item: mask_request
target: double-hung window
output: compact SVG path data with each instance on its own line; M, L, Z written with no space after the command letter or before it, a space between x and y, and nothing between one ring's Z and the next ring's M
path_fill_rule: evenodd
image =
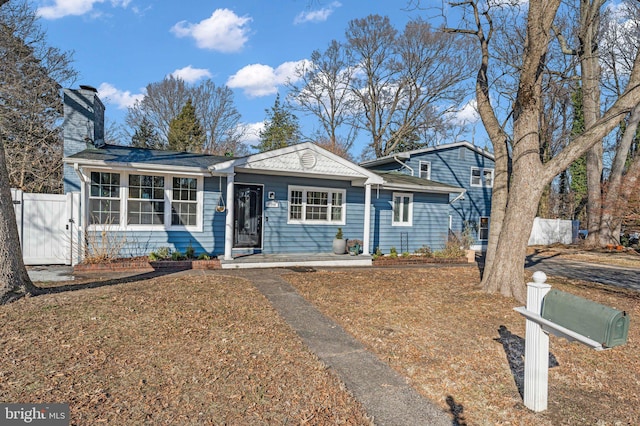
M471 167L471 186L476 187L492 187L493 183L494 169Z
M489 236L489 217L480 217L479 224L478 235L478 239L482 241L484 241L488 240Z
M401 193L393 193L393 215L392 226L412 226L413 204L413 194Z
M120 175L117 173L101 172L91 172L90 177L89 206L89 224L116 225L120 224Z
M289 203L288 223L321 223L344 224L345 220L345 207L344 203L345 195L345 190L338 189L316 188L310 188L289 186Z
M174 177L172 185L172 200L171 205L172 215L171 222L172 226L196 226L197 222L197 180L194 178L178 177Z
M164 176L157 176L130 174L129 178L127 216L127 225L163 225L165 212L165 196L164 192L165 182Z
M419 164L419 176L420 178L430 180L431 178L431 163L428 161L420 161Z

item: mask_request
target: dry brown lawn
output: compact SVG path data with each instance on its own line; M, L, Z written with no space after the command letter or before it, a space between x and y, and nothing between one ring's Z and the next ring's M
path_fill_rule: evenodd
M512 308L521 305L512 299L484 294L476 287L479 279L477 270L466 267L449 267L434 269L413 269L353 270L347 274L343 271L285 275L287 279L308 299L409 380L418 391L455 415L459 425L640 425L640 333L636 320L640 315L640 297L638 293L581 282L548 280L555 287L630 312L632 322L627 345L600 352L551 336L550 350L559 365L549 370L549 407L546 412L535 414L524 407L510 367L507 352L513 356L524 335L524 319ZM515 355L514 370L522 358Z
M581 244L575 245L568 245L556 244L549 246L532 246L528 248L528 254L533 254L540 257L571 260L609 265L640 268L640 252L630 248L626 248L622 251L600 248L596 248L588 249Z
M83 425L175 425L204 424L255 425L265 424L366 425L371 423L361 407L337 379L306 347L249 281L220 272L180 274L27 298L0 308L0 402L68 402L71 407L72 424ZM282 276L294 285L304 296L404 376L418 391L452 413L453 425L640 425L639 293L582 282L550 279L553 286L629 312L632 318L628 344L601 353L552 336L550 350L559 365L550 369L549 410L535 415L524 407L511 369L518 369L525 320L512 309L520 304L514 300L485 294L478 290L479 273L472 267L372 268L287 272Z
M348 393L334 375L311 354L260 293L245 280L229 276L195 276L167 277L28 298L0 308L0 402L41 403L63 402L70 404L72 425L191 425L217 424L239 425L308 424L329 425L339 424L360 425L369 423L362 408Z

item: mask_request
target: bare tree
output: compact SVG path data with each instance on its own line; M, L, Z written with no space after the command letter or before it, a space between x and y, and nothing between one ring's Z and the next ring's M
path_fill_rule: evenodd
M234 104L233 90L225 86L221 87L216 86L211 80L207 79L192 88L193 94L193 102L199 119L202 124L206 134L206 139L203 152L209 154L224 155L228 153L236 155L245 155L249 150L242 142L245 132L244 127L240 125L241 116Z
M448 116L461 102L465 94L462 84L470 74L471 62L467 52L467 44L449 34L435 30L424 20L411 20L400 35L391 24L388 17L371 15L365 18L351 21L346 32L348 47L352 51L358 70L354 76L352 92L359 101L358 119L359 127L371 133L373 149L377 158L395 152L400 144L415 133L423 133L427 129L438 131Z
M59 127L59 120L62 114L62 105L59 90L59 82L71 82L75 77L75 71L70 67L71 56L47 45L45 35L37 20L37 16L28 3L18 1L9 3L0 9L0 44L2 51L2 60L0 64L0 96L2 100L0 104L0 130L3 134L8 173L11 186L30 192L60 192L62 188L62 140Z
M478 110L493 144L496 157L496 173L492 206L489 252L487 256L487 267L483 275L482 286L486 291L515 297L524 301L526 292L522 276L528 238L544 187L575 160L616 128L618 124L640 101L640 56L636 55L633 68L625 88L617 99L598 118L546 163L542 162L539 154L540 142L540 125L543 107L542 98L544 72L549 64L547 56L554 38L552 29L562 0L553 0L529 2L526 17L526 36L521 65L516 74L518 88L511 111L511 138L500 123L495 109L491 104L489 75L491 54L490 44L494 29L490 8L484 3L470 0L454 4L470 14L472 26L452 30L456 32L475 36L478 40L482 60L476 79L476 94L478 98ZM507 143L508 139L513 140L510 147Z
M348 49L333 39L324 52L316 51L312 52L310 62L306 63L296 70L296 76L299 83L288 83L289 92L289 103L292 108L317 118L321 129L313 138L318 141L322 141L322 146L335 153L342 152L346 154L352 146L357 135L357 128L351 124L354 116L355 100L350 90L351 81L355 72L355 68Z
M56 81L63 81L75 75L69 68L69 57L55 49L48 46L44 34L37 23L37 16L26 2L8 3L3 0L0 4L0 77L3 81L0 85L0 173L0 304L8 303L29 294L37 294L40 290L33 285L24 266L10 188L12 184L9 175L9 148L17 147L19 141L30 152L36 165L46 165L46 161L39 157L51 154L50 148L46 146L56 134L52 117L58 117L60 100ZM35 111L39 109L43 114L39 117ZM45 145L38 150L38 143ZM34 120L26 124L24 120Z
M126 124L133 130L138 129L144 118L148 121L159 134L164 147L167 147L168 136L170 123L180 112L190 97L189 91L185 82L172 76L168 76L163 80L159 82L151 83L146 86L146 93L142 100L138 100L133 106L129 108L125 119Z
M622 219L624 215L624 205L619 202L629 198L629 194L624 190L634 185L625 185L625 180L638 178L633 173L629 173L640 159L636 152L631 151L632 146L637 142L637 131L640 120L640 108L636 107L621 124L619 134L614 147L614 157L605 184L607 189L602 191L602 205L597 217L592 220L598 224L598 234L599 240L595 241L601 246L619 243ZM614 14L609 10L604 14L599 45L602 68L601 80L603 89L604 99L615 98L621 94L632 67L634 54L638 49L640 42L638 19L640 15L640 7L637 2L628 1ZM621 26L621 19L627 24Z
M193 103L198 117L206 133L205 141L200 151L206 153L223 155L229 152L239 155L246 153L247 148L241 143L243 135L243 129L240 123L240 115L234 104L233 93L228 87L217 87L211 80L207 79L194 86L189 85L181 79L169 75L164 80L147 85L144 98L129 109L125 120L132 132L138 131L144 120L159 134L161 143L159 148L166 148L169 134L169 128L171 121L177 117L190 98Z

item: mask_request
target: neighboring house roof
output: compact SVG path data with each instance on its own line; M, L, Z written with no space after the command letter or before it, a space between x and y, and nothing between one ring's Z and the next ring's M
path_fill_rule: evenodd
M383 188L393 190L393 189L400 190L417 192L442 193L458 193L462 194L466 192L466 190L462 188L430 180L409 175L394 171L376 171L384 180Z
M166 170L168 165L173 171L189 171L208 172L208 167L214 164L229 161L230 157L172 151L158 150L112 145L105 145L100 148L90 148L65 158L64 162L72 164L76 163L84 165L103 166L107 165L116 167L139 168Z
M375 159L376 160L371 160L360 163L361 167L368 167L397 161L397 159L407 159L414 155L459 147L465 147L491 160L495 160L493 153L478 147L466 141L445 144L399 153L393 154Z

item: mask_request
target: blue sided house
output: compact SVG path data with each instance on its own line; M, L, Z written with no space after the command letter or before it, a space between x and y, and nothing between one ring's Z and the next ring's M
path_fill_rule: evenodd
M374 171L388 181L404 177L405 181L411 177L425 181L436 181L464 190L458 193L451 192L448 202L448 229L457 236L467 227L471 228L476 241L472 248L476 250L486 249L489 232L492 190L494 178L494 155L468 142L456 142L392 155L365 162L360 165Z
M78 89L64 89L64 192L80 193L80 229L86 235L92 233L121 242L120 253L123 257L141 256L164 247L184 252L190 246L197 255L203 253L220 258L230 268L235 260L250 254L332 254L332 242L339 227L345 238L361 242L362 261L371 265L371 253L378 249L386 254L393 246L400 252L413 252L426 245L436 250L443 247L451 230L460 230L465 223L477 223L480 246L488 230L493 163L491 155L465 142L405 153L357 165L311 143L305 143L239 158L108 145L104 143L104 107L93 88L85 86Z

